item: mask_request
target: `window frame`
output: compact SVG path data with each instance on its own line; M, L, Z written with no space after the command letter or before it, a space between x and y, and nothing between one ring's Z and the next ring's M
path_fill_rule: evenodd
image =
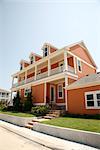
M100 105L99 107L97 102L98 101L100 101L100 99L98 100L97 98L97 94L100 94L100 90L95 90L97 91L93 91L85 92L85 105L86 109L100 109ZM87 95L90 95L88 94L93 94L93 96L94 106L89 106L87 105L87 101L93 101L91 100L87 100Z
M82 63L80 59L77 59L77 66L78 72L81 72L82 73ZM79 70L79 66L80 68L81 70ZM80 66L79 64L80 61Z
M57 96L58 94L58 99L63 99L64 97L63 84L64 83L60 83L59 85L58 83L57 89L57 94L58 92ZM60 93L59 89L59 86L62 86L62 97L59 97L59 91Z
M29 95L26 95L26 91L26 90L30 90L27 92L27 94L29 93L31 93L31 87L28 87L24 89L24 97L27 97Z
M49 53L48 48L49 47L45 47L43 50L43 57L46 57L45 52L46 54L46 50L44 49L47 49L47 57Z
M30 57L30 64L33 64L35 61L35 59L33 55Z

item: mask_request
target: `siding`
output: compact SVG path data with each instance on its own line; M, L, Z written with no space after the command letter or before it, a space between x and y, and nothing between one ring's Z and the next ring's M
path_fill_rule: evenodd
M99 86L95 86L83 88L78 89L68 90L68 101L67 99L68 103L68 112L72 114L100 114L100 109L86 109L85 106L85 92L93 91L98 90L100 90L100 84Z

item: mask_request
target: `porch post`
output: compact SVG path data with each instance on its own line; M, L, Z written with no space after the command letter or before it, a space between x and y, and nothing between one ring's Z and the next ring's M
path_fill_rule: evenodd
M14 76L12 79L12 86L13 88L14 80Z
M65 99L66 107L66 111L68 111L68 103L67 96L68 98L67 91L68 81L68 77L66 75L65 77Z
M25 84L27 81L27 70L25 73Z
M76 59L73 55L74 62L74 66L75 72L76 75Z
M48 59L48 76L50 76L50 72L51 68L50 63L50 59Z
M35 66L35 79L36 81L37 71L37 66Z
M65 48L64 53L64 59L65 71L68 71L68 67L67 58L67 50Z
M44 86L44 102L46 105L46 95L47 87L47 83L45 81Z

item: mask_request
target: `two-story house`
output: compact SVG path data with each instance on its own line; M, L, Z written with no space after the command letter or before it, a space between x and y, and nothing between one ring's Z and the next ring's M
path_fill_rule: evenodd
M0 102L5 102L3 103L8 102L10 101L10 92L4 89L1 89L0 87Z
M28 92L32 92L33 101L34 105L44 105L48 103L52 103L55 104L60 107L65 108L68 112L68 94L67 87L74 82L87 75L96 73L96 69L97 69L96 65L88 50L83 41L67 46L63 47L64 48L59 49L52 45L48 43L45 43L42 48L43 54L43 56L33 53L31 53L29 57L30 61L28 62L24 60L21 60L20 65L20 71L12 75L13 80L12 81L12 87L11 89L12 93L15 92L19 91L20 94L22 98L26 96ZM74 105L77 105L77 101L73 101Z

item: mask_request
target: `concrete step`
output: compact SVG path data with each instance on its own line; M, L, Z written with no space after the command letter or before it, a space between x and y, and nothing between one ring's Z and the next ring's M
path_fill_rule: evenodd
M56 117L50 116L44 116L45 119L52 119Z
M33 121L28 123L29 125L33 125L35 123Z
M60 116L57 114L46 114L46 116L58 117Z
M32 129L33 127L33 125L27 124L25 127L29 129Z

